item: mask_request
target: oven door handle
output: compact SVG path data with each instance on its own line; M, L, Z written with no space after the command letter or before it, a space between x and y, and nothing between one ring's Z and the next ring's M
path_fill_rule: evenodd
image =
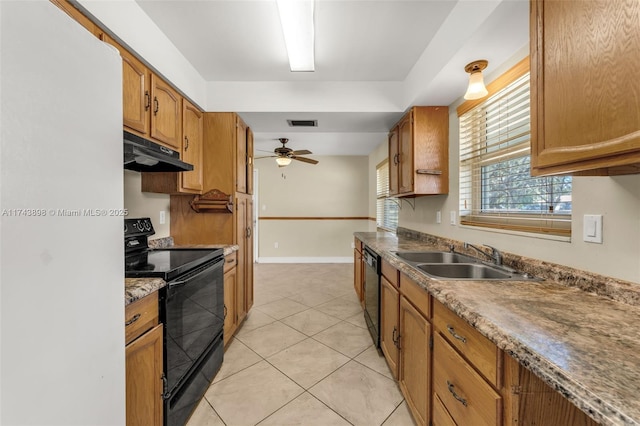
M196 278L204 274L209 272L213 269L219 268L223 266L224 262L224 257L222 259L211 265L203 269L196 274L190 276L186 279L182 280L173 281L168 284L168 287L171 288L179 287L184 285Z

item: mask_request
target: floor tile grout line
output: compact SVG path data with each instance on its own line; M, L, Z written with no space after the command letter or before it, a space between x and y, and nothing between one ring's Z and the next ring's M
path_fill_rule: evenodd
M308 392L312 397L318 401L330 410L346 421L348 423L353 426L353 423L346 418L342 415L329 406L323 401L317 397L312 393L307 390L307 394Z

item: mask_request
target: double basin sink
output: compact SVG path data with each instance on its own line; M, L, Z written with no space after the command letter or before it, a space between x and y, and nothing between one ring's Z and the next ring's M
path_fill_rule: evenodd
M518 272L506 266L489 264L482 262L478 259L473 257L454 252L434 251L398 251L392 253L397 257L429 276L436 279L455 280L522 280L526 281L541 280L526 273Z

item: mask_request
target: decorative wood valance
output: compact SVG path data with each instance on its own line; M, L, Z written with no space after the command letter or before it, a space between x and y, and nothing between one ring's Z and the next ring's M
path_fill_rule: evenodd
M204 194L195 196L189 204L194 211L198 213L233 213L233 202L232 195L226 194L220 190L214 189Z

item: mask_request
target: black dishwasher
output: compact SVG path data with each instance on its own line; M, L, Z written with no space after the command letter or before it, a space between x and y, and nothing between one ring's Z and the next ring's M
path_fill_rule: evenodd
M364 290L365 308L364 315L367 326L373 340L375 346L379 348L379 340L380 336L379 332L380 292L380 256L365 245L363 253L363 261L365 265L365 277Z

